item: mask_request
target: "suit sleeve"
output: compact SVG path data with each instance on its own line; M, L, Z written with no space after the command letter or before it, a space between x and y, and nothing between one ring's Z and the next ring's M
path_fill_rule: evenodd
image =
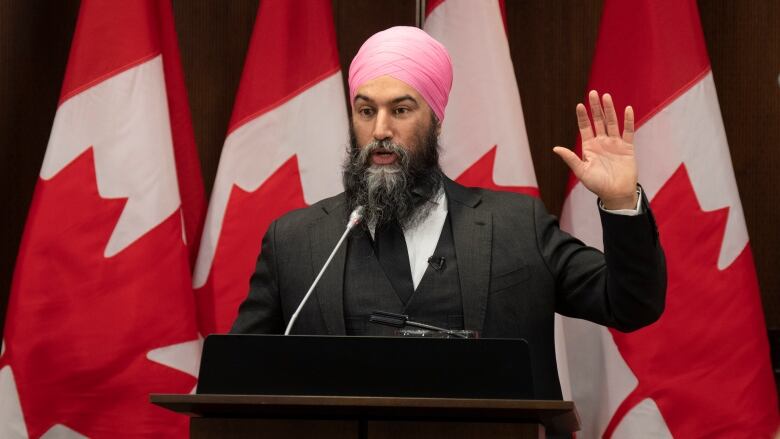
M599 209L603 231L604 253L587 246L559 229L556 218L548 214L540 201L536 200L534 206L538 244L549 269L555 278L556 288L556 312L566 316L585 319L626 332L635 330L655 322L664 310L666 286L666 270L664 253L661 247L655 222L644 194L642 199L643 213L635 216L614 215Z
M255 271L250 280L250 290L248 296L240 306L238 316L232 327L230 334L278 334L284 332L278 281L278 273L275 258L275 235L277 222L275 220L268 229L263 239L260 254L257 261Z

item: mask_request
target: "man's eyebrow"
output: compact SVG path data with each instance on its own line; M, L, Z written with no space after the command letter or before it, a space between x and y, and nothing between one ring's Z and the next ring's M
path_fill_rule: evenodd
M358 94L357 93L353 101L356 101L360 99L370 102L372 102L372 99L364 95Z
M417 100L410 95L405 95L392 99L391 101L392 104L396 104L404 101L409 100L417 104ZM354 101L363 100L370 102L375 102L367 96L361 94L357 94L354 99Z
M405 96L401 96L392 100L391 103L396 104L406 100L409 100L417 104L417 103L416 99L409 95L403 95Z

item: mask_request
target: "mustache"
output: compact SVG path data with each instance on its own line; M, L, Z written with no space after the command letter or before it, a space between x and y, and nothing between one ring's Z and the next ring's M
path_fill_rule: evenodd
M401 166L406 167L410 160L410 154L403 146L388 139L383 140L375 140L365 145L357 151L357 162L364 166L369 167L368 165L372 154L378 150L384 150L395 154L399 157Z

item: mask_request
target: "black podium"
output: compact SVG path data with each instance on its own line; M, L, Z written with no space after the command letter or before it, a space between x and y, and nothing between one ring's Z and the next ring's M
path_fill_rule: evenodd
M441 339L435 338L233 335L208 337L205 341L197 395L151 395L151 402L161 406L191 416L191 437L280 437L391 438L544 437L545 432L568 433L579 429L576 411L572 402L535 399L527 344L524 340L504 339Z

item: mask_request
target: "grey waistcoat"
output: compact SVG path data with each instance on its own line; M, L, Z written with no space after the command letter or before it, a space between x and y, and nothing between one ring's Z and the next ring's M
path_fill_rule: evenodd
M429 264L420 283L406 305L401 300L385 274L374 253L368 232L358 231L349 240L344 280L344 312L347 335L394 335L396 329L367 322L368 318L373 311L382 311L407 314L411 320L451 329L464 329L463 308L457 266L449 215L443 227L434 255L445 258L442 270L436 270Z

